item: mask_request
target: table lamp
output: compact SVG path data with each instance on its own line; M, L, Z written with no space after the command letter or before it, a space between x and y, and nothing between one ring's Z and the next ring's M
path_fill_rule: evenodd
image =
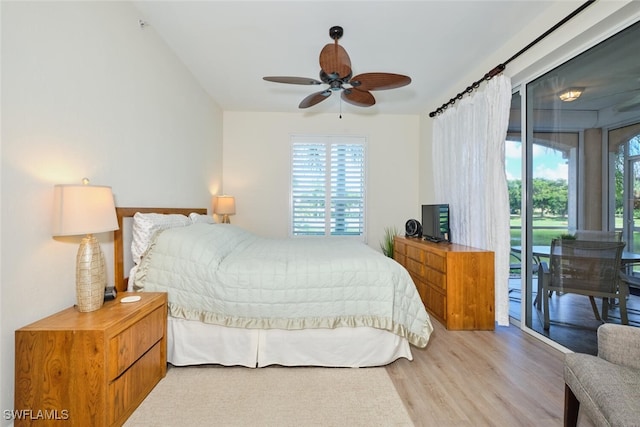
M86 177L81 185L54 185L53 236L60 236L86 235L82 240L76 257L76 285L77 309L81 312L89 312L97 310L102 306L107 282L104 257L98 241L92 234L118 230L113 194L110 187L89 185Z
M216 196L216 202L214 206L214 214L222 215L222 219L221 223L231 224L230 223L229 215L235 214L235 198L232 196L228 196L225 195L221 196Z

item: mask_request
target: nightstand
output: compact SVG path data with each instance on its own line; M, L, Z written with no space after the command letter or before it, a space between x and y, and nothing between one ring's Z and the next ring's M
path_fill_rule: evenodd
M143 293L119 293L116 300L106 302L99 310L83 313L72 307L15 331L15 426L34 425L106 426L121 425L166 374L167 293ZM121 303L122 298L139 294L141 301Z

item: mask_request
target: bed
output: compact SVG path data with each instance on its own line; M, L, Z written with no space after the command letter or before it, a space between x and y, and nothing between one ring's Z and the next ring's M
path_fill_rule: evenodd
M363 367L387 365L400 357L412 360L411 347L425 348L433 328L411 278L403 267L364 244L345 239L308 238L266 239L229 224L213 224L205 209L123 208L116 208L120 228L114 235L114 253L116 290L167 292L169 303L167 361L176 366L206 364L235 365L261 367L275 364L289 366Z

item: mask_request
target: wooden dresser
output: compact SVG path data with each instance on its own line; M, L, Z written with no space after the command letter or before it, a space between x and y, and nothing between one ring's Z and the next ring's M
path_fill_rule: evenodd
M421 239L396 236L394 240L394 259L406 268L413 279L422 300L428 312L449 330L493 330L495 322L494 301L494 252L454 244L444 243L432 243Z
M135 409L166 373L166 347L167 297L165 293L119 293L115 301L108 301L97 311L82 314L72 307L15 331L15 390L14 423L16 427L28 425L99 426L122 425ZM141 295L141 301L126 303L119 302L124 296Z

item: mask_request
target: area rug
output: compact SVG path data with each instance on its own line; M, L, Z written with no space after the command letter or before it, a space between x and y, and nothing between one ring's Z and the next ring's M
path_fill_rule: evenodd
M381 368L295 368L273 367L254 369L238 367L204 366L200 367L170 367L166 376L154 389L126 422L125 427L172 426L324 426L413 426L412 422L385 369Z

